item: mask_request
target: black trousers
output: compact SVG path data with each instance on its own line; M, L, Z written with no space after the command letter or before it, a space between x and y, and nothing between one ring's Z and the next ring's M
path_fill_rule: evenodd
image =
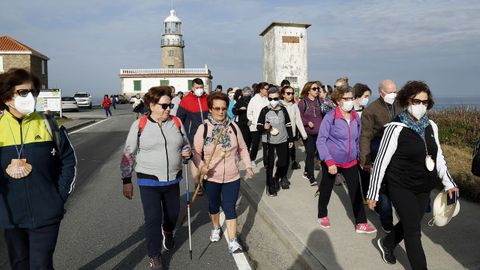
M178 218L180 203L180 192L179 183L174 185L157 187L145 186L140 186L140 193L145 219L145 235L148 253L148 257L155 257L161 255L162 241L162 229L167 232L173 232Z
M289 163L289 155L288 142L277 144L271 144L263 143L263 147L264 165L266 169L266 184L268 188L274 185L273 172L274 162L276 157L278 156L276 167L275 178L279 179L287 175Z
M422 269L427 269L426 257L425 256L421 241L421 221L425 212L426 207L429 201L430 192L420 193L415 193L407 189L390 185L389 184L388 189L391 200L399 216L399 222L395 225L393 229L385 238L383 242L387 248L394 249L403 239L405 242L405 248L411 266L413 270Z
M361 187L362 191L363 199L366 200L366 198L369 186L370 174L370 173L366 171L361 169L359 165L358 164L358 168L360 176Z
M250 157L251 161L255 161L258 153L259 145L260 145L261 133L257 131L252 131L251 134L251 140Z
M33 229L5 229L4 234L12 270L27 270L31 269L40 270L49 270L53 269L53 255L57 241L60 223L49 225Z
M366 223L366 217L364 207L362 203L362 198L360 190L359 174L358 171L357 166L354 166L350 168L343 168L337 167L339 173L341 173L345 178L350 198L354 216L357 224L362 223ZM331 195L335 181L335 175L333 175L328 173L328 168L324 162L322 162L322 179L320 183L320 191L318 203L318 218L326 217L328 214L327 208Z
M247 146L247 149L250 151L252 143L252 139L250 130L248 125L238 125L239 127L245 142Z
M307 172L307 175L313 177L314 175L314 163L317 151L316 143L317 139L317 135L312 135L308 134L308 137L304 142L306 154L305 167L305 172Z
M293 147L289 149L291 161L293 162L296 161L296 150L295 141Z

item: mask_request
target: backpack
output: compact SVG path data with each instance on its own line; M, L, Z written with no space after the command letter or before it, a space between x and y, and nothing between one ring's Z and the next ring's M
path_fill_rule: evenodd
M142 134L148 120L148 116L146 115L142 115L138 123L137 143L137 154L139 151L140 140L141 134ZM173 115L170 115L170 118L175 124L178 128L182 136L183 136L183 133L181 129L181 122L179 118Z
M480 140L479 140L474 147L473 151L472 162L472 166L471 170L473 175L478 176L480 176Z

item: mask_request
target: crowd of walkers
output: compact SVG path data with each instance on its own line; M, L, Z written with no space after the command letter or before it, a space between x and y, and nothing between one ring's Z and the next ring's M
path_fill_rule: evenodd
M206 193L212 228L209 238L211 242L218 242L223 235L220 220L220 206L225 214L229 253L242 252L242 247L237 238L237 220L236 206L241 182L240 159L245 167L247 179L254 178L258 150L262 148L265 171L265 191L268 197L275 197L289 189L292 183L287 171L301 169L295 145L303 144L306 156L303 165L304 184L317 187L318 201L318 223L323 230L334 227L329 218L328 205L337 176L341 175L345 180L354 218L353 228L356 233L371 234L378 231L367 222L365 206L379 214L382 229L389 234L377 241L383 261L390 264L396 263L394 248L403 240L412 269L428 269L421 241L421 220L430 203L429 195L439 177L450 197L458 193L458 189L448 171L439 141L437 125L428 118L427 112L434 104L431 91L424 81L408 81L399 92L394 81L386 80L379 82L379 99L369 103L372 91L366 84L358 83L351 87L346 76L337 80L333 88L319 81L308 81L299 92L285 79L279 86L265 82L255 83L251 87L229 88L225 94L221 85L208 94L201 79L193 79L192 88L184 94L169 86L152 87L141 100L142 108L136 110L137 120L132 123L126 141L121 163L124 196L132 200L134 189L131 178L135 174L144 214L147 252L152 269L163 269L162 249L171 250L175 247L175 231L180 209L180 185L184 174L195 182L195 196ZM0 175L0 227L4 228L12 269L53 269L52 259L65 202L74 187L76 166L75 154L65 130L57 126L53 119L35 112L34 106L39 87L38 79L27 70L15 69L0 75L0 159L3 171ZM18 197L25 192L23 182L43 188L43 195ZM103 104L108 116L111 101L106 95ZM398 224L393 223L393 207L400 218ZM24 212L27 208L44 210L36 212ZM316 169L322 170L316 177Z

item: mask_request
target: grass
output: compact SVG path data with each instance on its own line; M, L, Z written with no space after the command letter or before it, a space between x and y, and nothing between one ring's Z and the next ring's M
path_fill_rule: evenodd
M472 150L473 146L480 138L480 110L473 110L462 108L455 108L442 111L429 112L429 117L438 124L440 140L449 169L452 176L460 189L461 196L468 199L476 202L480 202L480 177L475 176L471 173L472 157Z

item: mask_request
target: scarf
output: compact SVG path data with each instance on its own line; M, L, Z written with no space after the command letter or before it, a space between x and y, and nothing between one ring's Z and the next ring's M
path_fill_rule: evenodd
M217 121L210 115L212 114L208 114L208 120L214 127L211 136L207 136L204 141L204 146L211 143L214 144L216 139L218 136L223 126L223 130L218 144L222 145L222 149L226 149L231 147L231 142L229 134L226 130L230 124L230 119L226 116L225 119L221 121Z
M428 116L425 114L419 121L415 121L410 118L408 113L406 109L399 114L400 120L403 124L407 125L407 127L413 130L418 134L419 134L422 139L425 140L425 128L430 124Z

